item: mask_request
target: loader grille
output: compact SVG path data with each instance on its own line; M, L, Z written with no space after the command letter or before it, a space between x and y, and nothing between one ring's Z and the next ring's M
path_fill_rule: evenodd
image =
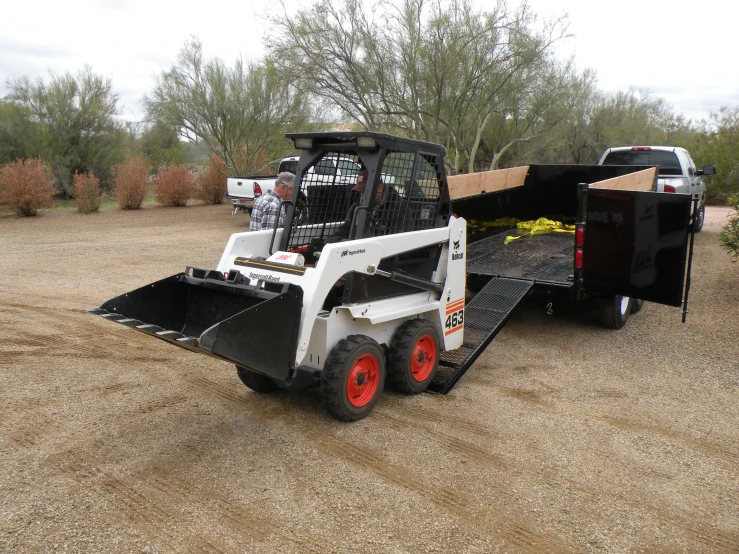
M442 352L437 374L427 390L444 394L448 393L484 350L534 286L534 281L503 278L494 278L466 305L465 314L464 341L461 348Z

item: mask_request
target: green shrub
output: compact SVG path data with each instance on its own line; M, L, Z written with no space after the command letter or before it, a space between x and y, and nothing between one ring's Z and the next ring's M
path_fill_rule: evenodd
M210 159L207 168L198 175L197 186L194 197L206 204L222 204L227 191L227 169L225 163L217 156L214 158Z
M94 174L88 173L81 173L75 172L73 180L73 193L76 206L78 211L87 214L98 211L102 202L100 191L99 180Z
M188 200L192 197L195 190L195 178L192 172L184 165L171 164L159 170L154 182L154 190L157 203L166 206L185 206Z
M0 171L0 204L10 206L16 214L23 216L35 216L40 208L51 207L54 194L52 171L50 167L39 159L30 159L28 160L16 160L5 165Z
M739 196L735 196L730 199L730 203L734 211L730 218L728 223L722 229L720 233L719 238L730 255L733 255L735 263L739 257Z
M148 181L148 163L144 157L140 156L126 158L125 163L114 165L111 171L113 178L113 188L115 192L119 209L131 210L136 209L140 209L146 195L146 189Z

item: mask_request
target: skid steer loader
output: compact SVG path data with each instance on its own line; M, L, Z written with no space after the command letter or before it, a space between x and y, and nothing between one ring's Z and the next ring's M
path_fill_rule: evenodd
M466 221L453 215L442 162L447 151L442 146L371 132L289 133L300 154L292 200L284 201L284 228L233 234L215 270L188 266L185 271L113 298L91 312L186 349L214 356L235 364L244 385L258 392L319 386L322 404L336 419L353 421L365 417L375 406L387 381L408 395L421 392L436 380L443 354L462 347L465 323ZM350 157L368 172L366 191L361 196L343 179L330 180L312 168L326 156ZM295 209L299 191L308 191L309 204ZM451 367L460 366L458 362L445 362Z

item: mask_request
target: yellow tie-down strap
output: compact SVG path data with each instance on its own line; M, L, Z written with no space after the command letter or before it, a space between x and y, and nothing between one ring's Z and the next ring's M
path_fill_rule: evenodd
M566 225L558 221L551 220L546 218L538 218L540 219L530 221L518 222L515 226L520 230L528 231L526 233L518 236L506 236L504 244L507 244L524 236L532 236L538 234L553 232L562 232L575 234L576 225Z
M471 220L467 222L467 227L471 230L471 234L477 231L483 231L489 228L500 227L513 227L520 221L515 218L500 218L493 221L485 221Z

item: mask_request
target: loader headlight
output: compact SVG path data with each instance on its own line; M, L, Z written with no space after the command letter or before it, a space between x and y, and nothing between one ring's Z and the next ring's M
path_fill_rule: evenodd
M376 148L376 142L374 138L365 136L358 136L357 139L357 146L361 148Z
M294 144L296 149L312 149L313 143L312 138L302 137L300 138L294 138Z

